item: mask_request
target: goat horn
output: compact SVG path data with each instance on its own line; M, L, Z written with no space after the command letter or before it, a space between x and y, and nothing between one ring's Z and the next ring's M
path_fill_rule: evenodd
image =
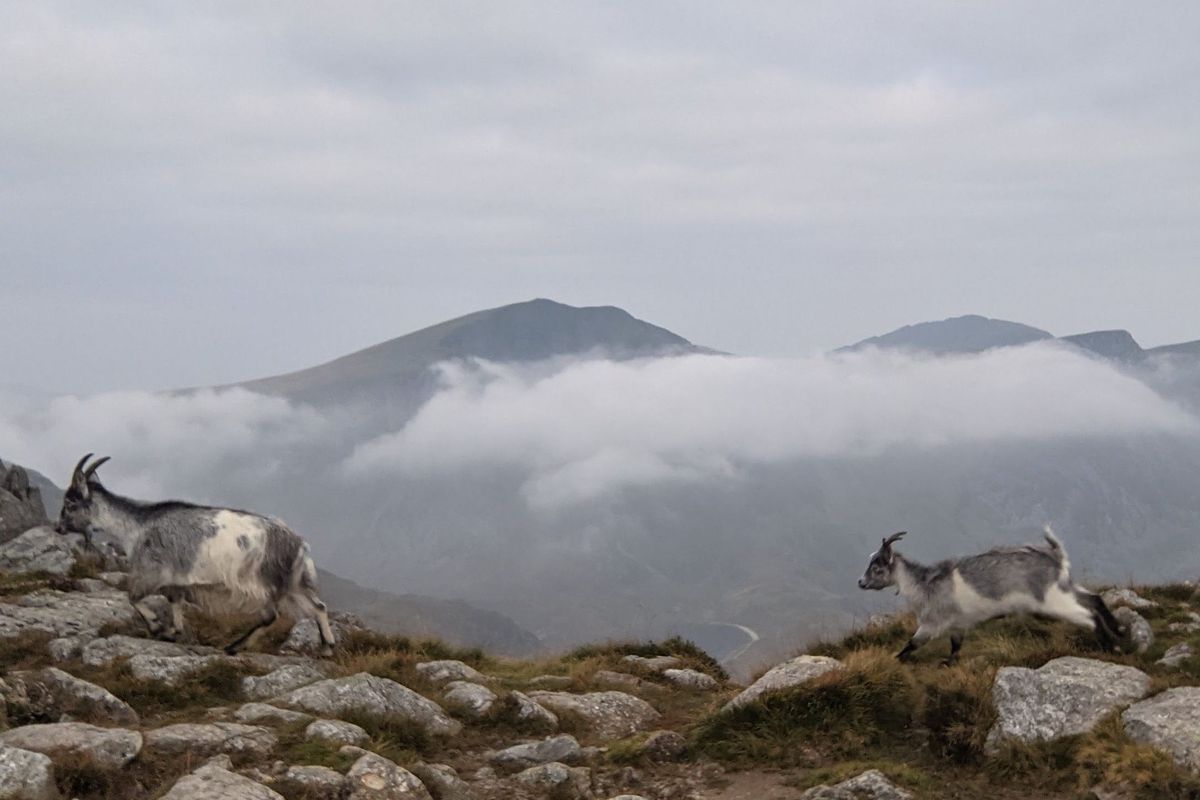
M901 539L906 535L906 531L902 531L894 534L884 539L883 543L885 547L889 547L895 542Z
M84 467L88 460L92 458L93 453L88 453L77 463L72 476L71 485L79 485L85 481L86 477L83 471Z
M86 469L83 476L85 480L91 478L99 467L108 461L110 457L106 456L97 460Z

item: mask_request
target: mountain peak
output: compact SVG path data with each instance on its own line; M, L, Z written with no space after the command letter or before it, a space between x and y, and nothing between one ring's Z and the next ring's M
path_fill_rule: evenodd
M907 325L882 335L868 338L839 350L852 351L870 347L913 350L935 354L975 353L998 347L1018 345L1053 338L1049 332L1030 326L1010 321L990 318L975 313L941 320Z
M1144 357L1145 352L1129 331L1120 329L1089 332L1061 337L1063 341L1107 359L1122 361L1136 361Z

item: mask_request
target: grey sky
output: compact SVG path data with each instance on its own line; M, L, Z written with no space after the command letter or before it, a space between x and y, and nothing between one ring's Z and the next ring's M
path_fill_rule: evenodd
M70 4L40 1L0 4L0 311L8 337L0 352L0 382L71 391L220 383L305 366L461 313L541 295L575 304L614 304L703 344L746 354L801 354L851 341L911 322L973 312L1014 319L1062 333L1126 326L1146 345L1200 337L1200 8L1192 3L871 3L594 3L325 3Z

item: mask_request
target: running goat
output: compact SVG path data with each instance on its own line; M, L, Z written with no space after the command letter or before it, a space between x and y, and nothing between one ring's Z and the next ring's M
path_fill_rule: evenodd
M154 636L170 640L183 633L183 601L193 602L218 612L244 611L259 615L256 625L225 647L231 654L276 620L281 608L295 616L314 617L318 624L324 652L330 655L334 642L326 607L317 594L317 574L306 543L279 520L239 510L201 506L179 501L141 503L107 491L94 473L108 458L102 458L87 466L90 453L77 464L63 502L58 532L81 532L88 540L98 528L121 543L130 564L128 591L130 600ZM171 626L164 626L145 600L152 594L163 594L171 604Z
M952 664L957 657L966 630L986 620L1012 614L1026 613L1061 619L1094 631L1103 648L1114 651L1120 637L1120 626L1100 597L1078 586L1071 580L1069 559L1061 543L1047 525L1044 533L1047 544L995 549L978 555L942 561L929 567L912 561L893 549L893 544L906 534L902 531L884 539L881 548L872 555L865 573L858 583L861 589L880 590L893 587L913 605L919 627L897 657L906 662L916 648L949 631L952 650L945 664Z

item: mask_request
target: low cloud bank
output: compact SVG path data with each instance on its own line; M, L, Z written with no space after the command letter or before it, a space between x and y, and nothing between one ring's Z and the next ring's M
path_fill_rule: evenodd
M741 466L816 457L868 457L895 448L1077 437L1167 433L1194 434L1200 429L1197 419L1141 382L1104 363L1056 345L1035 345L955 358L928 358L879 350L792 360L701 356L628 362L593 361L575 364L547 377L506 364L442 365L444 388L400 430L359 445L343 466L350 476L451 473L464 468L511 466L529 470L522 490L531 506L547 508L585 501L620 487L668 481L694 481L736 475Z

